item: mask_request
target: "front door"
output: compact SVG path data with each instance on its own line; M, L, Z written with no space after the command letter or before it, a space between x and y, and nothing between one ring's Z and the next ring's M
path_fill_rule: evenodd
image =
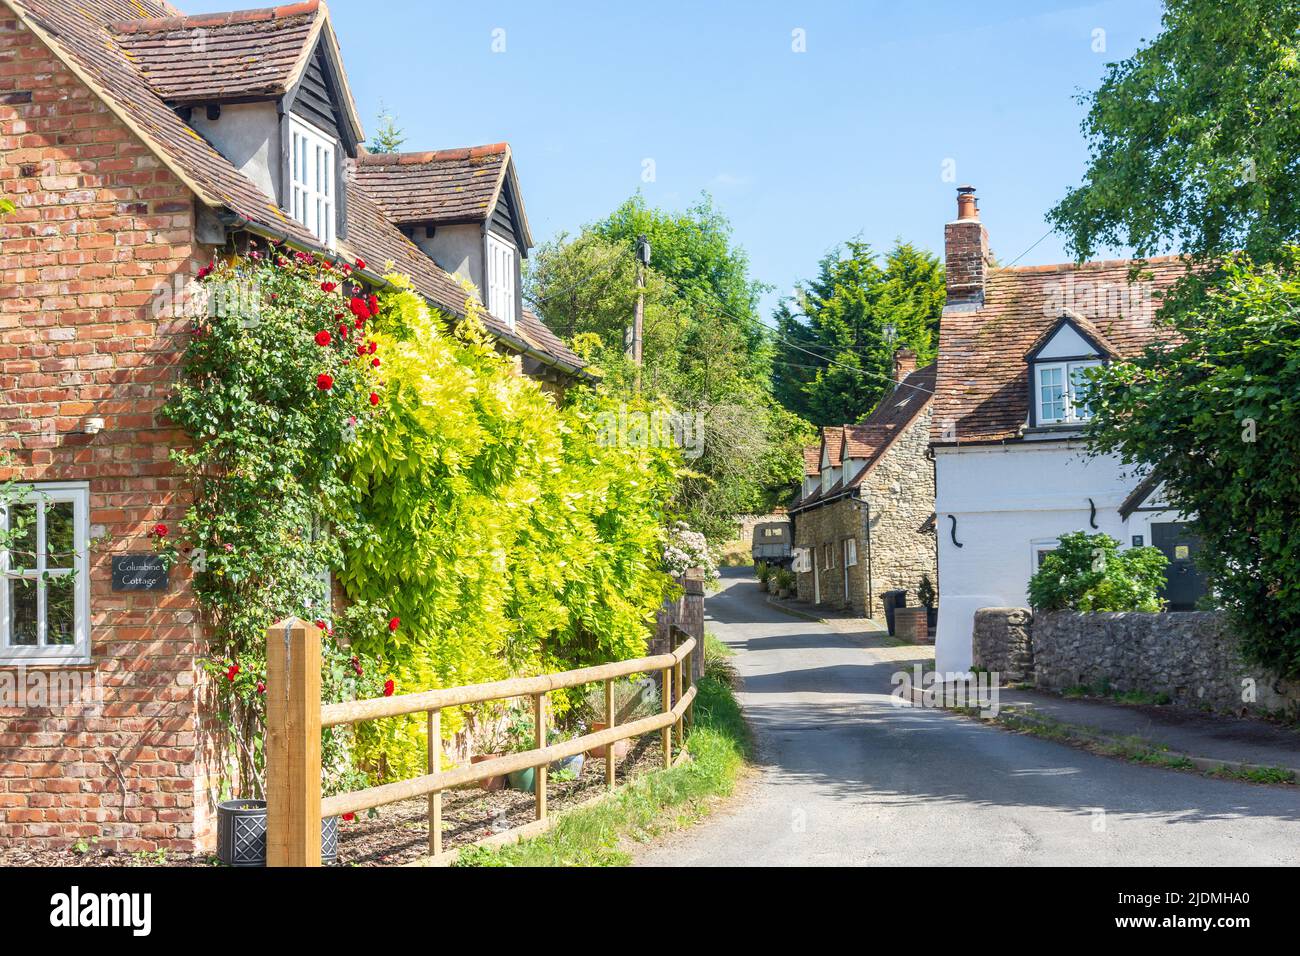
M818 549L814 547L811 550L814 580L814 604L821 604L820 583L820 571L818 557Z
M1195 535L1193 522L1154 522L1150 525L1152 545L1165 554L1168 564L1165 571L1166 583L1161 596L1168 602L1167 608L1171 611L1193 611L1199 598L1207 592L1203 574L1195 565L1194 557L1202 548L1200 539Z
M844 605L851 608L850 589L849 558L850 539L845 539L842 544L843 592Z

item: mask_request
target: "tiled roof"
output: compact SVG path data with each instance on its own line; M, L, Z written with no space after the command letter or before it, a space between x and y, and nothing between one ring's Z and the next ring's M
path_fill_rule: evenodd
M420 153L368 154L360 156L356 170L357 182L377 200L391 219L400 224L481 222L490 216L497 200L510 158L508 144L499 143L485 146Z
M582 359L567 346L541 319L529 310L524 309L516 330L518 334L535 347L548 353L577 368L581 368L585 364Z
M110 29L118 45L160 98L176 103L234 99L247 96L279 95L288 91L299 74L320 17L320 4L315 0L288 6L262 10L131 20L112 24Z
M158 0L79 0L75 5L62 0L0 0L15 10L23 20L153 150L162 162L208 207L229 209L255 230L259 228L307 249L321 249L315 238L191 127L158 95L115 38L131 34L124 22L143 19L152 23L181 17L174 7ZM348 237L339 251L353 252L379 270L391 259L397 269L410 275L416 288L436 306L455 316L464 316L466 295L460 284L412 244L361 189L348 188ZM525 350L535 351L569 371L579 371L584 364L534 320L512 330L485 314L484 325L498 338ZM217 14L213 22L259 22L266 10L242 14ZM270 19L293 20L315 2L271 10Z
M935 363L910 373L901 383L895 384L872 412L858 425L823 427L823 439L831 449L838 443L843 457L831 457L831 467L837 467L842 460L861 460L864 464L854 475L843 477L824 494L816 493L792 505L791 510L799 510L819 500L829 500L841 492L850 491L858 487L897 437L920 415L933 399L936 370ZM804 449L806 476L820 473L820 446ZM815 452L814 457L809 458L809 451Z
M969 311L946 309L941 319L936 399L930 434L934 444L950 444L954 429L957 443L1017 440L1028 417L1028 366L1024 358L1038 339L1066 313L1083 322L1119 357L1128 358L1140 353L1145 346L1167 334L1153 319L1161 303L1156 293L1167 288L1185 273L1186 266L1176 255L1147 260L1141 284L1129 284L1130 260L1046 266L1006 268L992 273L987 282L983 307Z
M844 426L822 426L822 446L825 450L830 467L838 467L841 463L845 443Z
M820 446L807 446L802 449L805 468L805 476L814 476L820 473Z
M1068 323L1075 325L1087 338L1092 340L1101 353L1110 358L1120 357L1118 351L1092 322L1083 316L1070 312L1047 325L1026 351L1024 357L1027 359L1048 343L1062 326Z

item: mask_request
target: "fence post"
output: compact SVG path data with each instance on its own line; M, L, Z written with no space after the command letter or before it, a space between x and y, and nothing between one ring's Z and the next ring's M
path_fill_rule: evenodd
M614 685L612 679L608 678L605 681L605 720L607 729L612 729L616 723ZM616 758L615 753L615 744L611 743L606 746L605 769L606 788L612 791L615 787Z
M696 685L694 666L695 656L699 649L699 642L697 641L696 647L686 654L685 659L686 688L682 691L683 695L688 690ZM684 717L686 729L690 730L693 726L693 718L694 700L685 709Z
M683 677L684 673L683 660L679 659L674 668L674 684L676 695L676 701L680 701L685 690ZM675 725L678 749L684 746L684 740L683 717L679 717ZM673 650L675 654L682 642L681 637L683 632L674 629Z
M433 856L439 856L442 852L442 791L436 791L428 795L429 852ZM432 774L441 771L441 731L440 710L435 709L428 712L428 772Z
M273 867L319 867L321 863L321 630L311 624L292 618L272 625L267 631L267 724L265 740L267 793L267 865Z
M662 709L664 713L669 713L672 708L672 666L667 666L663 668L662 681ZM663 760L665 769L672 766L672 745L671 741L672 727L670 723L661 729L661 743L663 754Z
M547 767L545 763L535 768L534 773L536 816L536 820L544 820L547 816ZM547 694L536 694L534 698L535 734L535 747L540 750L546 746L545 706Z

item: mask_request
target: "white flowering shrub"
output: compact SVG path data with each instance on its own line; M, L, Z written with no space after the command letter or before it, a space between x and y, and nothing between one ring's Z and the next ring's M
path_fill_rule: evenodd
M665 572L678 577L683 576L688 569L697 567L703 569L706 581L713 582L719 578L716 560L710 550L704 534L691 530L684 522L677 522L670 528L663 554Z

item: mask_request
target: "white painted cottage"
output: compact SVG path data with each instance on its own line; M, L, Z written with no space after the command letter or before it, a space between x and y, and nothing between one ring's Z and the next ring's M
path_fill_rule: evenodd
M1166 597L1172 609L1189 609L1205 588L1191 560L1197 545L1183 517L1164 508L1157 479L1133 473L1114 457L1088 457L1079 429L1089 412L1080 387L1085 368L1137 354L1166 332L1153 321L1160 302L1156 293L1176 280L1186 267L1174 256L1148 260L1135 280L1130 260L1043 266L996 268L971 186L958 189L958 218L945 226L947 301L942 317L931 443L935 460L940 609L937 636L937 669L949 673L970 668L973 616L981 606L1026 606L1028 581L1043 556L1067 531L1105 532L1128 546L1155 545L1170 557Z

